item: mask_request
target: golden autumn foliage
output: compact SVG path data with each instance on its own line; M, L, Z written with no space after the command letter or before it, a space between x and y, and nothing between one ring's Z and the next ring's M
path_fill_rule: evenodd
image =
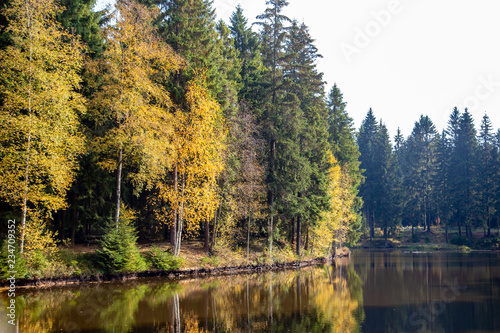
M172 142L174 154L173 181L158 183L159 197L163 202L169 204L170 210L157 210L158 219L165 219L165 213L176 230L175 254L179 254L181 239L183 231L196 230L201 222L212 219L219 202L217 183L217 178L224 169L223 156L225 145L226 130L220 106L210 95L202 79L195 79L188 84L186 94L187 110L178 107L175 113L174 131L172 137Z
M36 239L26 239L30 249L50 244L51 235L44 232L45 226L44 218L53 212L66 207L65 195L75 176L75 171L78 167L77 158L83 149L83 137L79 132L79 114L85 111L83 98L75 91L79 88L80 80L79 72L82 67L83 59L82 54L83 48L76 38L64 31L55 18L59 8L53 0L13 0L4 13L8 21L7 31L12 39L13 44L0 51L0 141L0 197L12 206L22 210L21 230L21 254L24 249L24 238L39 233L42 244L35 244ZM24 230L30 226L37 230Z
M356 219L352 208L354 204L355 197L351 189L352 182L348 173L347 168L342 168L337 162L334 156L330 152L330 163L332 166L329 173L329 180L328 193L330 200L330 209L322 213L322 216L318 224L312 228L312 237L313 249L319 255L327 255L332 248L332 244L341 244L346 238L350 223Z
M183 66L183 60L173 52L171 47L161 42L152 24L157 13L133 1L122 0L117 2L115 16L116 24L105 29L107 46L102 61L91 65L94 75L102 74L104 82L92 101L93 119L100 125L106 127L105 134L95 139L96 147L103 157L100 166L110 171L117 171L117 197L115 221L118 222L122 166L129 167L129 175L137 194L145 186L150 189L164 175L166 170L172 163L172 146L170 140L173 118L170 110L173 106L169 93L163 84L170 74Z

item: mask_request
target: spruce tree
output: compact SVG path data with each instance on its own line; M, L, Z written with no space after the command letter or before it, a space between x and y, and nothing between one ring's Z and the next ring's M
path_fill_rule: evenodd
M281 70L284 59L284 50L287 33L286 23L290 22L289 18L281 13L288 4L287 0L266 0L267 7L264 13L256 17L260 20L257 24L262 28L260 32L262 49L262 57L264 66L268 68L269 74L264 84L269 92L265 97L262 105L263 107L262 121L265 129L265 137L268 143L267 162L267 177L266 181L268 188L269 228L269 249L272 257L273 236L276 193L279 191L281 180L277 174L278 170L276 161L277 157L277 142L279 134L280 120L283 110L281 109L280 102L284 95L281 89L283 78Z
M241 64L241 70L240 74L241 80L241 87L239 95L240 99L246 100L256 115L259 116L261 111L259 107L266 93L265 86L263 85L265 69L263 65L260 49L260 43L259 36L248 26L248 22L243 14L243 10L239 4L235 11L230 18L230 26L231 34L234 40L234 46L239 52L239 57Z
M480 177L478 177L477 192L480 200L479 215L483 221L483 227L487 229L487 236L491 237L491 224L495 203L495 194L498 190L498 185L495 181L496 165L495 166L494 139L491 121L485 113L482 120L480 134L479 132L478 170Z
M370 238L374 238L374 223L377 194L378 191L376 182L377 180L377 169L375 163L376 158L375 151L377 135L379 128L371 107L361 125L358 136L358 143L360 154L361 169L364 170L365 181L360 188L360 194L364 201L363 212L364 217L370 230Z
M100 56L104 50L104 36L101 29L101 25L106 22L108 18L104 10L100 11L96 11L94 10L97 0L59 0L64 9L58 16L58 19L65 28L71 33L80 36L82 41L86 44L88 54L94 58Z
M472 243L472 228L475 221L474 209L477 203L477 198L475 188L477 177L476 159L477 145L476 132L471 114L465 109L464 113L460 116L459 126L454 154L456 163L455 176L458 181L456 190L456 208L459 221L465 225L466 229L466 235L470 245Z
M353 196L355 196L353 208L353 214L358 217L355 222L351 225L348 238L348 242L355 242L359 237L359 230L361 227L361 210L363 203L361 197L358 196L359 191L359 187L363 180L362 170L360 170L360 154L358 146L356 142L356 134L353 123L353 119L348 115L346 108L347 103L343 101L343 94L335 83L327 97L328 117L328 126L329 142L333 153L339 163L348 170L350 178L352 181L351 187Z

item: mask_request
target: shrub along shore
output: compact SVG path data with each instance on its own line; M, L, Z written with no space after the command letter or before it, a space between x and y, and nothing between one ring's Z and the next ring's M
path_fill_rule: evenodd
M146 246L141 250L137 252L142 261L141 267L133 267L130 263L138 258L130 260L128 264L129 269L111 269L112 265L103 266L98 258L102 255L102 248L92 249L88 251L83 251L75 249L60 249L62 261L59 267L68 267L56 272L50 270L35 272L39 274L29 276L29 273L22 273L16 280L16 287L44 287L82 283L95 283L151 277L161 277L169 279L181 279L207 276L240 274L281 270L293 269L331 262L331 260L350 256L350 251L347 247L336 251L335 258L328 258L324 257L314 258L309 254L301 258L296 258L288 247L278 251L272 260L263 253L252 253L248 262L241 252L226 252L210 257L203 254L201 243L193 241L184 254L185 257L175 257L158 245ZM0 289L8 286L9 280L4 279L0 281Z

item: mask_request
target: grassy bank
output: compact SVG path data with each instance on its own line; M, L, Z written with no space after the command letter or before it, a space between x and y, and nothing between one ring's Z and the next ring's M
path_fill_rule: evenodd
M448 239L444 229L437 227L433 227L430 232L425 231L421 228L415 228L412 235L412 228L402 228L397 230L388 236L386 245L382 230L376 229L374 238L370 240L368 235L362 236L358 247L365 249L375 249L388 248L412 251L440 251L444 250L455 251L468 251L479 250L496 251L500 250L500 238L496 231L489 237L486 238L483 231L477 231L473 233L473 241L470 245L465 236L460 236L457 230L452 229L448 231Z
M249 266L262 269L264 267L272 268L295 263L299 261L313 261L318 258L309 251L305 251L301 258L294 254L290 246L275 247L271 258L264 244L267 244L267 240L257 240L252 243L248 257L245 249L239 248L235 250L223 249L216 250L214 254L209 257L204 251L203 243L199 241L184 241L179 257L170 255L170 245L166 243L145 243L137 245L139 257L140 265L132 266L123 266L131 269L113 269L114 265L109 262L103 262L102 246L94 245L81 245L59 246L55 255L49 256L40 255L29 265L21 263L17 269L16 279L25 279L42 280L51 279L58 280L71 279L77 281L94 281L100 277L109 276L127 276L131 274L149 276L162 275L155 272L183 271L184 272L205 270L206 271L223 272L225 268ZM338 252L340 256L348 254L348 248ZM7 271L3 271L2 280L8 277Z

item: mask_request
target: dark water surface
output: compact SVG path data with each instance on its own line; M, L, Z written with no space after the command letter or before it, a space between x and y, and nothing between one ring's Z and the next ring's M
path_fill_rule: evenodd
M335 265L318 266L294 271L188 280L172 282L159 278L45 289L18 289L16 300L19 332L180 332L500 332L500 253L431 253L371 252L355 251L350 259L338 260ZM0 311L0 332L16 332L7 322L5 307L8 301L6 293L0 293L4 305Z

